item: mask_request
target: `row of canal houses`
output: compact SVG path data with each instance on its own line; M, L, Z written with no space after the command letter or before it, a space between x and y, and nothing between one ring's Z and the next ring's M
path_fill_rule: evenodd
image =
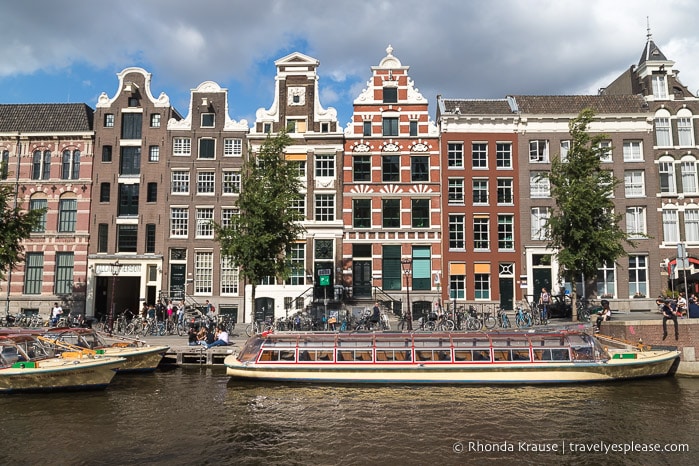
M293 141L285 157L296 164L305 188L295 208L303 213L305 233L290 251L291 275L285 282L271 277L256 286L255 318L287 316L300 309L366 306L376 298L398 309L409 297L415 315L430 306L488 302L511 310L520 300L536 298L542 286L561 293L568 284L558 283L558 267L546 240L545 222L554 204L541 173L549 170L552 157L564 157L570 145L569 121L588 106L597 113L589 132L606 134L604 165L621 180L613 195L623 227L638 241L618 263L603 265L585 295L612 298L617 309L650 309L654 297L699 268L693 253L699 245L699 184L697 180L697 129L699 101L678 79L674 63L663 55L649 34L640 61L596 95L512 95L499 99L436 98L436 118L430 118L427 99L418 90L405 67L389 47L353 106L351 121L342 129L335 109L321 106L318 89L318 60L297 52L277 60L274 100L269 108L259 108L254 123L229 118L229 92L210 80L193 89L186 117L177 112L165 94L153 95L150 72L132 67L119 72L117 92L100 96L94 110L85 104L0 104L0 152L7 168L2 181L13 189L24 209L48 208L42 223L25 243L25 262L7 273L0 287L6 294L6 312L48 312L54 302L88 316L103 316L108 309L136 311L146 303L184 296L191 302L211 301L241 322L251 320L250 285L241 279L236 268L220 252L211 221L225 225L235 215L243 162L267 137L287 128ZM688 246L689 261L677 260L678 244Z

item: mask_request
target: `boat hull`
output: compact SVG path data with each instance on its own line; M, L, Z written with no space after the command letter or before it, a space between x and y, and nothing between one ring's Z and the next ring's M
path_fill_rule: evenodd
M57 358L38 361L38 367L15 368L11 367L0 369L0 393L60 391L87 390L96 390L106 388L112 380L117 370L125 361L121 358L105 358L95 359L67 359Z
M124 364L116 371L120 373L139 372L152 372L156 370L162 359L169 348L168 346L146 346L142 347L126 347L122 348L114 347L103 348L105 356L120 357L125 359Z

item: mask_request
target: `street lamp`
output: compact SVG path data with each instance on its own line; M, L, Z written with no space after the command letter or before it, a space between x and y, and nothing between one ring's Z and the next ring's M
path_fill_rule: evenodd
M118 276L120 272L122 266L118 259L113 263L109 264L113 277L111 295L111 304L108 316L107 325L108 331L111 337L113 331L113 327L115 310L115 290L117 282Z
M407 306L407 322L408 330L412 332L412 316L410 300L410 276L412 273L412 262L413 262L411 258L405 258L401 260L401 264L406 280Z

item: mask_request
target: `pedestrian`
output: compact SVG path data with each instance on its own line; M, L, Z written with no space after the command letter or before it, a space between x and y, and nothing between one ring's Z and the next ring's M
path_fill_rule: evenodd
M677 302L677 316L681 318L687 313L687 308L688 304L684 292L680 292L679 295Z
M229 343L229 336L227 331L222 326L218 326L215 336L216 340L211 343L204 345L206 349L217 346L227 346Z
M51 312L51 320L52 326L56 326L58 322L58 321L63 313L62 307L56 302L55 302Z
M551 297L546 288L542 288L539 301L540 307L540 314L542 323L546 323L548 315L548 308L551 302Z
M598 316L596 322L596 334L600 331L601 326L601 322L610 320L612 315L610 307L610 304L608 300L601 300L602 308L598 313Z
M666 299L662 308L663 318L663 340L667 339L667 321L672 320L674 324L675 340L678 340L679 336L677 316L671 305L671 300Z

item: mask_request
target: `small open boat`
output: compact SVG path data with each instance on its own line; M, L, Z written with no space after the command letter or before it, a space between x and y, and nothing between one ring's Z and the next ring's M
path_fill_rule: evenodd
M0 393L75 390L104 389L111 381L115 375L115 371L126 361L122 358L87 354L79 352L66 352L59 356L54 356L50 347L40 340L40 338L29 334L0 336Z
M593 382L663 376L670 374L677 368L680 353L674 349L644 350L632 347L610 349L603 346L595 337L583 332L563 331L468 333L301 333L265 334L252 336L239 353L227 357L224 361L228 375L236 378L275 381L350 383L483 384L528 384Z
M52 328L41 333L44 337L55 343L64 343L63 349L75 347L86 348L92 350L98 350L106 356L120 357L127 361L119 368L117 372L151 372L155 370L169 348L168 346L149 346L138 340L126 340L122 339L109 344L103 335L92 329L84 328ZM59 346L58 351L62 351Z

